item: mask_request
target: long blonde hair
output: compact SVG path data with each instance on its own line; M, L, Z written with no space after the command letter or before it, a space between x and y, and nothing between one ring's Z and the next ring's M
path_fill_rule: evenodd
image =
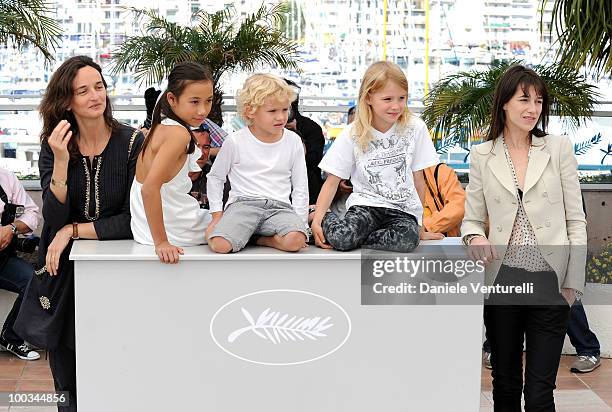
M360 86L357 108L356 118L354 122L352 131L356 143L362 152L366 152L369 144L373 140L372 130L372 110L370 106L366 101L370 93L374 93L383 88L390 82L394 82L408 93L408 81L405 75L399 66L391 62L385 61L380 61L372 64L366 71ZM404 111L399 117L397 121L397 125L400 130L405 128L410 118L411 114L406 106Z

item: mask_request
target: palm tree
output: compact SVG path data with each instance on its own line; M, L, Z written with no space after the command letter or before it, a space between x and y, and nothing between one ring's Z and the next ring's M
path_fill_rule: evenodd
M425 98L425 108L421 117L433 132L437 150L441 153L458 143L466 148L469 140L480 141L486 134L490 121L490 116L495 86L499 78L510 65L521 63L517 61L506 63L496 62L486 71L471 70L452 74L440 80ZM547 83L551 105L551 115L562 116L566 125L573 129L579 127L584 120L592 115L594 107L600 97L596 87L587 83L582 75L573 69L557 64L533 65L532 67Z
M237 25L235 17L235 10L231 5L211 15L202 9L192 16L192 26L182 26L168 21L153 10L131 9L141 21L146 20L143 30L144 35L128 38L114 54L112 72L116 74L131 69L135 74L136 79L147 84L155 84L167 76L175 64L184 61L195 61L206 65L211 69L214 80L214 96L213 106L209 117L218 124L222 124L221 108L222 100L222 92L219 80L224 72L238 68L247 71L252 71L261 66L270 65L297 70L297 45L286 37L278 28L287 11L284 5L268 6L262 4L259 9Z
M552 22L550 32L554 25L558 38L559 45L558 52L558 58L564 65L578 69L585 65L591 67L597 75L612 72L612 0L555 0L552 9ZM542 0L540 11L543 17L545 8L549 0ZM545 31L542 20L541 25L541 31Z
M57 21L48 15L53 10L47 2L43 0L0 0L0 44L6 44L10 42L19 49L28 44L32 44L43 54L46 61L53 60L52 50L56 48L59 42L59 37L62 31Z

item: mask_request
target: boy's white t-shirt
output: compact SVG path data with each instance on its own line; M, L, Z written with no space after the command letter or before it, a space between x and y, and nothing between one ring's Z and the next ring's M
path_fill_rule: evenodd
M353 185L353 191L346 203L347 210L354 205L377 207L383 207L400 210L417 218L418 223L421 224L423 209L414 184L412 173L437 164L439 160L425 123L419 118L412 115L406 127L401 131L396 124L384 134L372 128L373 139L365 153L357 146L354 137L353 127L347 127L335 140L318 166L326 172L344 179L350 179Z
M272 143L265 143L255 137L247 126L226 138L207 176L207 193L211 213L223 210L222 196L226 176L230 180L231 188L226 207L240 197L278 200L292 205L295 212L306 222L308 214L308 183L304 149L301 138L294 132L284 129L283 136L279 141Z

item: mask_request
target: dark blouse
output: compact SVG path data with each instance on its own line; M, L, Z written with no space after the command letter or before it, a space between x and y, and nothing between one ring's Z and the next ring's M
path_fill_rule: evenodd
M72 241L67 245L60 258L58 276L49 276L44 267L48 247L58 231L68 224L93 222L99 240L131 238L129 201L131 184L134 178L136 163L144 138L141 132L134 134L135 129L121 124L112 134L106 147L100 155L94 157L93 161L83 156L70 160L67 173L67 198L64 204L60 203L50 189L54 158L52 150L46 142L41 145L39 166L43 196L42 212L44 220L35 275L29 285L15 325L16 331L26 340L38 346L53 350L60 344L74 349L74 264L69 259Z
M134 177L137 158L144 138L139 131L133 140L131 139L135 129L122 125L113 132L106 147L101 154L94 157L92 163L88 157L80 156L76 159L71 159L68 168L67 180L68 190L66 202L61 204L50 189L50 183L53 170L54 157L51 148L46 142L42 144L39 160L39 166L43 199L42 211L44 222L39 253L44 258L48 244L52 241L56 232L66 225L75 222L82 223L93 222L99 240L132 238L129 206L131 185Z

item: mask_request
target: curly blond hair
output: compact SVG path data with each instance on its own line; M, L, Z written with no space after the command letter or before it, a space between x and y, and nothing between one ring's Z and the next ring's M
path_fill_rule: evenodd
M237 112L248 125L252 124L246 115L255 113L256 110L264 104L266 98L272 97L282 102L286 101L288 105L295 100L297 95L293 88L289 85L281 78L275 75L264 73L251 75L245 82L242 88L238 92L236 96Z

